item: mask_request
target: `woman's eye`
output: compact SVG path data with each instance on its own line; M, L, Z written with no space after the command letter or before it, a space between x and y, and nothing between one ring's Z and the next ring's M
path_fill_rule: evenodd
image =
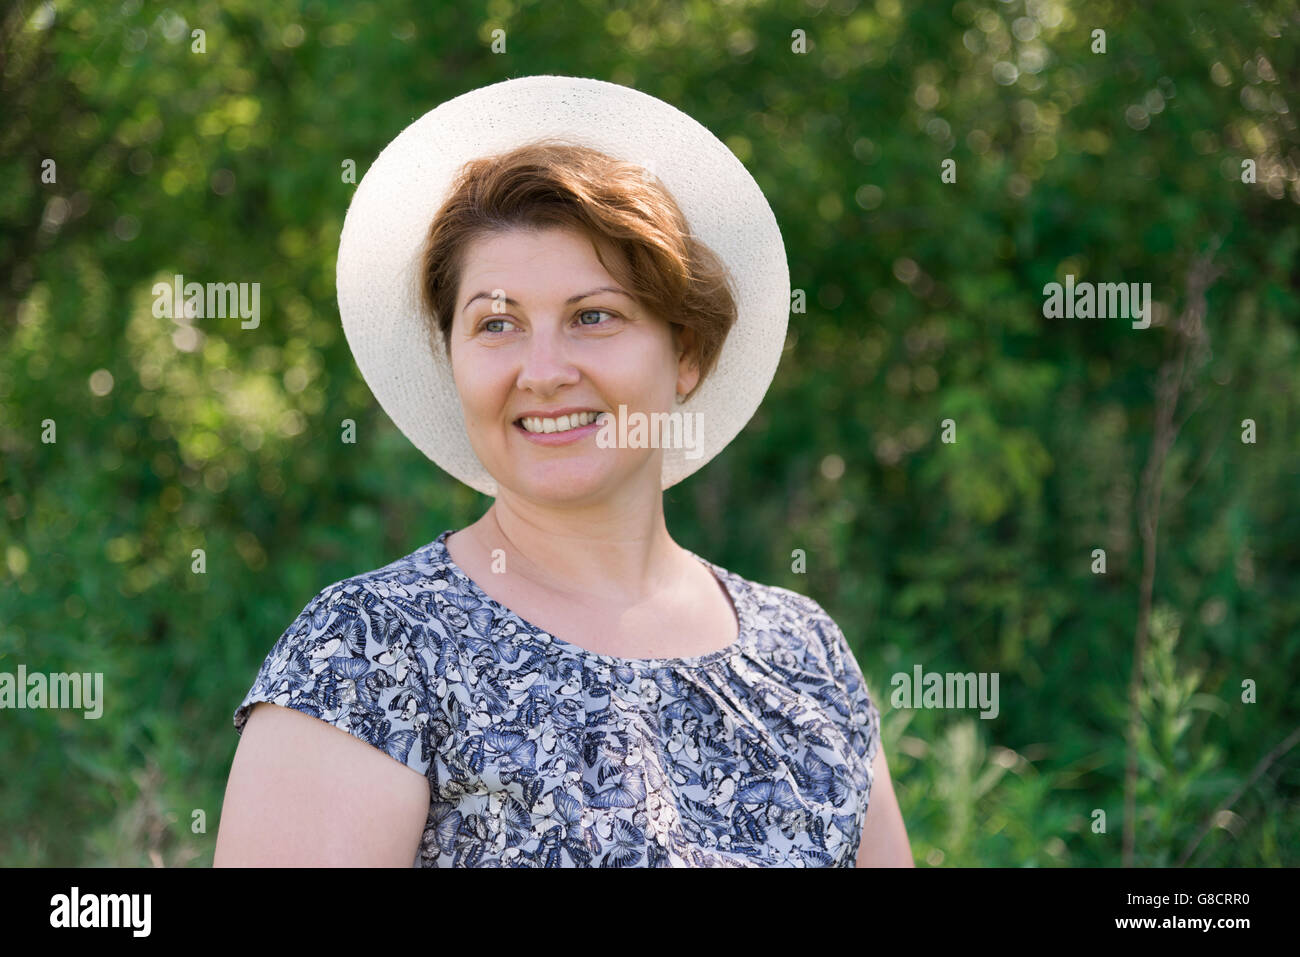
M590 326L600 324L599 322L584 322L582 317L592 315L603 315L612 317L614 315L604 310L594 309L588 309L579 313L579 320L580 324Z
M508 319L498 317L496 318L490 318L484 321L480 326L480 330L492 333L500 333L506 331L504 328L490 328L493 324L510 322Z

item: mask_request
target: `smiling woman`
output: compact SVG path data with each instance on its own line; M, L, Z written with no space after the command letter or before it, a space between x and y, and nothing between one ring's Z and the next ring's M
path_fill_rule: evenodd
M611 485L624 485L640 477L657 486L661 465L649 453L630 444L611 450L596 442L597 417L623 406L645 411L669 409L700 382L700 345L688 350L671 326L648 307L610 284L610 275L597 253L596 243L575 229L555 228L541 230L518 228L492 231L461 248L464 264L460 287L505 290L513 296L473 299L456 312L444 335L468 435L476 457L501 487L533 499L580 501ZM588 290L598 286L608 291L569 294L571 289ZM683 336L688 344L698 342L689 329ZM623 255L607 249L606 262Z
M644 378L661 381L665 371L676 373L676 403L682 404L714 366L737 313L724 265L708 247L690 235L686 220L670 194L641 167L591 149L557 142L537 142L466 164L430 229L425 255L422 292L432 338L448 353L456 380L483 385L493 380L493 369L509 372L521 349L530 349L531 367L524 376L536 375L552 346L589 356L601 370L600 379L618 383L628 402L522 410L510 422L527 441L546 448L577 447L582 438L600 433L595 448L659 447L659 435L628 434L628 407L636 424L665 401ZM495 451L484 443L488 430L467 429L477 457L495 477L502 473L486 460ZM542 301L523 298L519 285L551 294ZM675 432L690 459L701 451ZM469 423L473 413L464 387L459 395ZM693 426L704 417L697 412L686 420ZM530 464L523 473L536 475L538 467ZM566 479L549 467L554 482Z
M406 866L855 866L912 862L880 741L880 715L844 634L816 600L737 575L675 544L665 525L662 491L719 452L751 416L768 384L783 343L788 294L783 247L764 198L742 166L699 124L645 94L593 80L534 76L475 91L434 111L391 144L358 189L340 251L340 308L359 365L391 416L433 460L495 499L481 518L375 570L334 583L316 595L276 643L234 716L241 734L218 836L217 864L386 864ZM601 418L618 410L667 416L677 404L711 423L697 462L645 443L595 441ZM420 309L413 316L375 263L420 263ZM403 239L380 258L349 229L371 221ZM673 189L624 158L640 149L667 166ZM482 130L510 130L520 141L505 150L485 150ZM454 128L464 140L454 163L433 161ZM442 198L437 209L407 208L423 194ZM561 131L604 147L558 143ZM420 183L432 165L446 181Z

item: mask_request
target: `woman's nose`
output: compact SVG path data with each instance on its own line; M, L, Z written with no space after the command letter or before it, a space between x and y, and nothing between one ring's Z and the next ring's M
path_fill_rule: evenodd
M573 363L570 353L570 344L562 331L555 326L546 325L533 330L525 342L517 384L519 388L540 392L550 392L563 385L576 383L580 378L580 373Z

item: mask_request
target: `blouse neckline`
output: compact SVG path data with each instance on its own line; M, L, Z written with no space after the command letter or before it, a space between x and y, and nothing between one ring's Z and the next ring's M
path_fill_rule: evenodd
M464 588L499 615L509 617L520 623L534 636L541 636L552 645L572 655L598 662L613 668L667 669L700 668L722 661L739 653L752 633L752 623L736 576L687 549L683 550L707 567L723 589L734 609L738 625L738 633L735 641L723 648L697 656L663 658L627 658L600 653L572 643L525 619L490 596L451 558L444 540L456 529L446 529L431 543L437 562L444 565Z

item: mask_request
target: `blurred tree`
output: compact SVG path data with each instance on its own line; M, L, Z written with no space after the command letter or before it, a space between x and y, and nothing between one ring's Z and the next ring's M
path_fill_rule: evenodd
M569 4L508 0L431 7L418 2L105 4L12 4L4 15L0 77L0 513L0 667L104 672L105 717L21 710L0 715L0 778L12 783L0 808L0 860L7 864L208 864L233 747L232 713L276 637L321 586L389 561L478 516L488 502L437 471L387 421L356 372L334 309L334 254L353 183L396 132L444 99L509 76L564 72L633 85L679 106L719 134L771 197L807 312L793 314L784 362L756 419L716 461L666 495L670 528L684 545L750 578L793 588L821 600L848 634L883 712L886 748L918 860L934 864L1119 864L1128 743L1138 761L1132 813L1134 862L1213 864L1297 864L1300 759L1280 745L1299 721L1291 682L1300 661L1298 478L1300 241L1295 4L1079 3L1072 0ZM1190 266L1215 243L1216 279L1204 289L1207 355L1144 495L1157 532L1144 540L1137 497L1161 427L1160 373L1175 353ZM1001 673L1000 719L888 708L889 675L920 663L928 670ZM155 318L150 289L174 276L261 283L262 323ZM1046 319L1043 286L1076 281L1150 283L1156 300L1150 329L1119 319ZM1134 668L1145 560L1152 641ZM1140 718L1127 742L1129 677L1136 677ZM344 419L356 421L357 444L339 441Z

